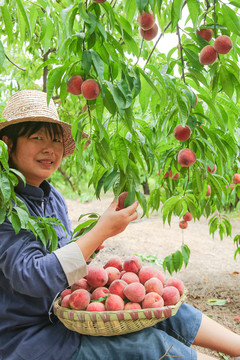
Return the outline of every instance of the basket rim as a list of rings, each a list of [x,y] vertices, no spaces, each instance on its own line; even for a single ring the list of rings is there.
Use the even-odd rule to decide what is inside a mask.
[[[135,313],[133,314],[139,313],[143,313],[147,311],[157,311],[169,309],[173,309],[174,310],[179,308],[183,303],[186,299],[187,295],[187,289],[185,289],[178,302],[174,305],[167,305],[162,307],[152,308],[139,309],[123,310],[118,310],[112,311],[108,310],[102,311],[95,311],[77,310],[63,307],[59,304],[60,298],[60,296],[56,298],[56,299],[53,304],[53,308],[56,310],[61,310],[61,312],[69,313],[73,312],[77,314],[81,313],[86,315],[95,314],[111,315],[116,314],[126,313],[130,314]]]

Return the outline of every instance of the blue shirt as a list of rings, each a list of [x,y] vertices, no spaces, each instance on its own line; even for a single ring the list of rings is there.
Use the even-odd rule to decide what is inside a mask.
[[[69,359],[81,342],[81,335],[69,330],[57,319],[51,320],[49,316],[49,311],[56,295],[69,285],[64,271],[56,255],[48,252],[31,231],[21,230],[17,235],[11,224],[6,220],[0,227],[0,348],[0,360],[64,360]],[[52,186],[48,182],[44,181],[39,188],[29,185],[24,186],[22,182],[16,191],[16,195],[25,202],[31,216],[55,217],[61,220],[67,231],[67,235],[59,225],[55,227],[58,237],[60,247],[64,246],[71,238],[72,233],[66,204],[61,194]]]

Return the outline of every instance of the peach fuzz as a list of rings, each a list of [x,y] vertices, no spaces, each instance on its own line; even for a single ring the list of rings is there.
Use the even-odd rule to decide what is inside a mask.
[[[139,14],[138,21],[141,28],[146,31],[147,30],[151,29],[155,23],[155,20],[152,11],[148,12],[143,11],[141,12],[143,13]]]
[[[61,306],[65,308],[70,307],[69,300],[69,299],[71,295],[72,294],[67,294],[69,295],[66,295],[62,298],[61,302]]]
[[[226,54],[232,49],[233,45],[232,40],[226,35],[221,35],[215,39],[213,47],[218,52],[216,53],[222,54]]]
[[[117,279],[119,280],[115,280],[110,284],[109,289],[109,293],[117,295],[124,299],[125,297],[124,292],[125,286],[126,288],[127,284],[128,283],[121,279]]]
[[[87,290],[83,289],[77,289],[70,295],[69,300],[69,304],[72,309],[79,310],[85,310],[90,302],[90,294]]]
[[[146,293],[155,292],[159,294],[160,295],[162,295],[163,291],[163,285],[161,281],[156,277],[152,277],[152,278],[146,281],[144,285],[146,292]]]
[[[177,159],[178,163],[183,167],[187,167],[191,166],[195,163],[196,159],[196,155],[191,149],[185,148],[181,150],[180,150],[178,154]]]
[[[105,270],[108,267],[114,267],[118,269],[120,272],[122,269],[122,262],[120,257],[118,256],[115,256],[111,257],[103,267]]]
[[[184,290],[184,286],[183,281],[177,278],[173,277],[172,277],[168,279],[166,283],[166,286],[173,286],[177,288],[181,296],[183,294]]]
[[[126,272],[126,273],[122,275],[121,279],[125,281],[125,282],[129,284],[135,282],[140,282],[138,275],[132,272]]]
[[[103,303],[99,302],[92,302],[87,306],[86,311],[105,311],[105,307]]]
[[[146,281],[153,277],[158,277],[157,275],[157,271],[154,267],[146,265],[144,266],[143,266],[139,272],[138,276],[141,283],[144,285]]]
[[[180,298],[180,294],[177,288],[173,286],[166,286],[163,291],[162,297],[164,301],[164,305],[176,305]]]
[[[89,291],[90,289],[90,287],[86,279],[82,278],[80,279],[73,284],[72,283],[71,290],[72,292],[78,289],[84,289]]]
[[[132,272],[137,274],[141,268],[142,266],[142,262],[140,258],[134,255],[130,256],[129,255],[123,263],[123,270],[125,270],[127,272]]]
[[[68,92],[74,95],[78,95],[81,94],[81,88],[83,81],[82,77],[79,75],[73,75],[69,80],[67,84],[67,92]]]
[[[96,267],[90,266],[88,269],[87,281],[89,285],[93,287],[94,288],[100,287],[106,285],[108,280],[108,275],[106,271],[106,270],[100,267]]]
[[[114,311],[123,310],[125,305],[124,301],[123,300],[120,296],[113,294],[109,294],[108,297],[105,302],[105,309],[108,311]]]
[[[87,79],[82,83],[81,90],[83,97],[88,100],[92,100],[97,98],[99,96],[100,92],[100,88],[98,82],[93,79]]]
[[[137,283],[132,283],[127,285],[124,290],[124,294],[127,298],[129,300],[132,302],[142,302],[146,294],[146,291],[144,285],[140,283],[136,282]]]
[[[156,271],[156,276],[162,283],[164,286],[165,280],[164,275],[162,273],[159,269],[155,269]]]
[[[108,278],[107,285],[109,285],[115,280],[120,279],[120,272],[117,268],[113,267],[108,267],[105,269],[108,275]]]
[[[125,304],[124,310],[132,310],[136,309],[137,310],[141,309],[141,305],[139,303],[129,302]]]
[[[201,51],[199,55],[199,62],[203,65],[208,65],[212,64],[217,60],[218,54],[212,45],[206,45]]]
[[[164,305],[164,301],[162,297],[162,296],[157,293],[153,292],[148,292],[150,293],[147,293],[142,303],[142,307],[143,309],[150,308],[159,307],[163,307]]]
[[[71,289],[66,289],[62,291],[60,295],[61,301],[66,295],[71,294]]]
[[[185,141],[189,139],[191,135],[191,130],[188,125],[182,126],[183,125],[178,125],[174,128],[173,132],[173,136],[179,141]]]
[[[109,292],[109,289],[105,287],[99,287],[95,289],[94,289],[91,295],[91,300],[96,300],[102,297],[104,297],[108,296]],[[103,301],[104,303],[104,300]]]

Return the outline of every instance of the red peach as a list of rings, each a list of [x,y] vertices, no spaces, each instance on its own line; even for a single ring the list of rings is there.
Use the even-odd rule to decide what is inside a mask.
[[[60,296],[61,300],[66,296],[66,295],[71,294],[71,289],[66,289],[62,291]]]
[[[74,283],[71,287],[71,292],[72,292],[78,289],[84,289],[89,291],[90,289],[89,285],[86,279],[82,278],[80,279]]]
[[[92,302],[87,306],[86,311],[105,311],[105,305],[103,303],[99,302]]]
[[[226,54],[232,49],[233,45],[232,40],[226,35],[222,35],[218,37],[217,37],[215,41],[213,46],[217,53],[222,54]]]
[[[162,295],[163,291],[163,285],[161,281],[156,277],[152,277],[152,278],[146,281],[144,285],[146,290],[146,293],[153,292],[155,292],[159,294],[160,295]]]
[[[108,267],[105,269],[108,275],[108,278],[107,285],[109,285],[115,280],[120,279],[120,272],[117,268],[113,267]]]
[[[235,184],[230,184],[229,187],[232,191],[233,190],[235,186],[233,185]]]
[[[209,197],[211,196],[211,187],[209,184],[207,188],[206,196]]]
[[[166,286],[163,291],[162,297],[164,301],[164,305],[176,305],[180,298],[180,294],[177,288],[173,286]]]
[[[125,310],[132,310],[137,309],[137,310],[141,309],[141,305],[139,303],[129,302],[125,304],[124,309]]]
[[[177,160],[179,164],[183,167],[187,167],[191,166],[195,163],[196,159],[196,154],[191,150],[187,148],[183,148],[185,149],[180,150],[178,154]]]
[[[140,282],[144,285],[146,281],[153,277],[158,277],[157,274],[157,272],[155,268],[151,266],[147,266],[147,265],[141,268],[138,275]]]
[[[112,257],[111,257],[103,267],[105,270],[108,267],[114,267],[118,269],[120,272],[122,269],[122,262],[119,256],[114,256]]]
[[[100,287],[106,285],[108,280],[108,275],[105,269],[96,266],[96,267],[91,266],[91,267],[88,268],[88,272],[87,279],[88,284],[94,288]]]
[[[97,287],[99,288],[94,289],[91,295],[91,300],[96,300],[102,297],[104,297],[108,296],[109,293],[109,289],[105,287]]]
[[[67,92],[68,92],[72,94],[77,95],[81,94],[81,88],[83,81],[82,77],[79,75],[73,75],[69,80],[67,84]]]
[[[135,282],[140,282],[138,275],[132,272],[126,272],[126,273],[122,275],[121,279],[125,281],[125,282],[129,284]]]
[[[144,298],[146,293],[145,287],[141,283],[137,282],[129,284],[124,288],[124,295],[132,302],[139,302],[143,301]]]
[[[119,296],[124,299],[125,295],[124,294],[124,288],[128,285],[126,284],[128,283],[121,279],[117,279],[119,280],[115,280],[110,284],[109,288],[109,292],[113,294],[115,294]]]
[[[169,173],[169,177],[173,179],[173,180],[177,180],[179,177],[179,173],[176,173],[173,177],[172,170],[170,170]]]
[[[150,11],[150,13],[144,11],[143,10],[141,14],[139,14],[138,21],[141,28],[146,31],[147,30],[151,29],[155,23],[155,20],[152,11]]]
[[[150,293],[147,293],[142,303],[142,308],[144,309],[148,308],[152,308],[156,307],[155,305],[157,302],[157,307],[163,307],[164,305],[164,301],[162,297],[162,296],[157,293],[153,292],[148,292]]]
[[[156,276],[162,283],[164,286],[165,280],[164,275],[162,273],[159,269],[155,269],[156,271]]]
[[[69,301],[69,297],[70,299],[71,294],[67,294],[69,295],[65,295],[61,301],[61,306],[65,308],[70,307]]]
[[[239,184],[240,182],[240,174],[236,173],[235,173],[232,178],[232,180],[234,184]]]
[[[130,256],[129,255],[123,263],[123,269],[127,272],[132,272],[137,274],[141,268],[142,266],[142,262],[140,258],[134,255]]]
[[[216,60],[218,55],[216,51],[212,45],[206,45],[201,51],[199,55],[199,62],[203,65],[208,65],[213,64]]]
[[[185,141],[189,139],[191,135],[191,130],[188,125],[186,125],[183,127],[182,125],[178,125],[174,128],[173,133],[174,137],[179,141]]]
[[[183,281],[177,278],[173,277],[172,277],[168,279],[166,283],[166,286],[173,286],[177,288],[181,296],[183,294],[184,290],[184,286]]]
[[[82,94],[85,99],[90,100],[96,99],[99,95],[100,93],[100,88],[98,82],[93,79],[88,79],[84,81],[81,87]]]
[[[113,294],[109,294],[107,300],[106,298],[105,307],[107,311],[114,311],[123,310],[125,305],[123,300],[120,296]]]
[[[183,215],[183,220],[186,221],[191,221],[193,217],[191,213],[190,212],[186,212],[184,216]]]
[[[210,41],[213,35],[213,33],[212,29],[199,29],[201,30],[197,30],[197,34],[203,38],[207,41]]]
[[[181,229],[186,229],[188,226],[188,222],[183,220],[182,219],[179,223],[180,230]]]
[[[207,165],[207,171],[211,173],[211,174],[215,173],[215,172],[217,168],[216,164],[213,165],[212,170],[208,164]]]
[[[77,310],[82,310],[86,309],[86,308],[90,302],[90,294],[87,290],[83,289],[77,289],[70,295],[69,302],[71,308]]]
[[[147,30],[146,31],[141,28],[140,29],[140,35],[147,41],[153,40],[156,36],[158,32],[158,27],[156,23],[155,23],[151,29]]]

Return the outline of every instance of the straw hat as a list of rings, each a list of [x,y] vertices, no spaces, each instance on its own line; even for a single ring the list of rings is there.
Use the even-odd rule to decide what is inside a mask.
[[[75,143],[71,133],[71,125],[60,120],[54,103],[51,98],[49,105],[47,105],[47,94],[43,92],[36,90],[24,90],[13,93],[15,94],[11,95],[5,108],[1,116],[8,121],[0,122],[0,130],[10,125],[19,123],[27,121],[38,121],[47,122],[59,124],[62,128],[63,134],[64,157],[68,156],[72,154],[75,148]]]

